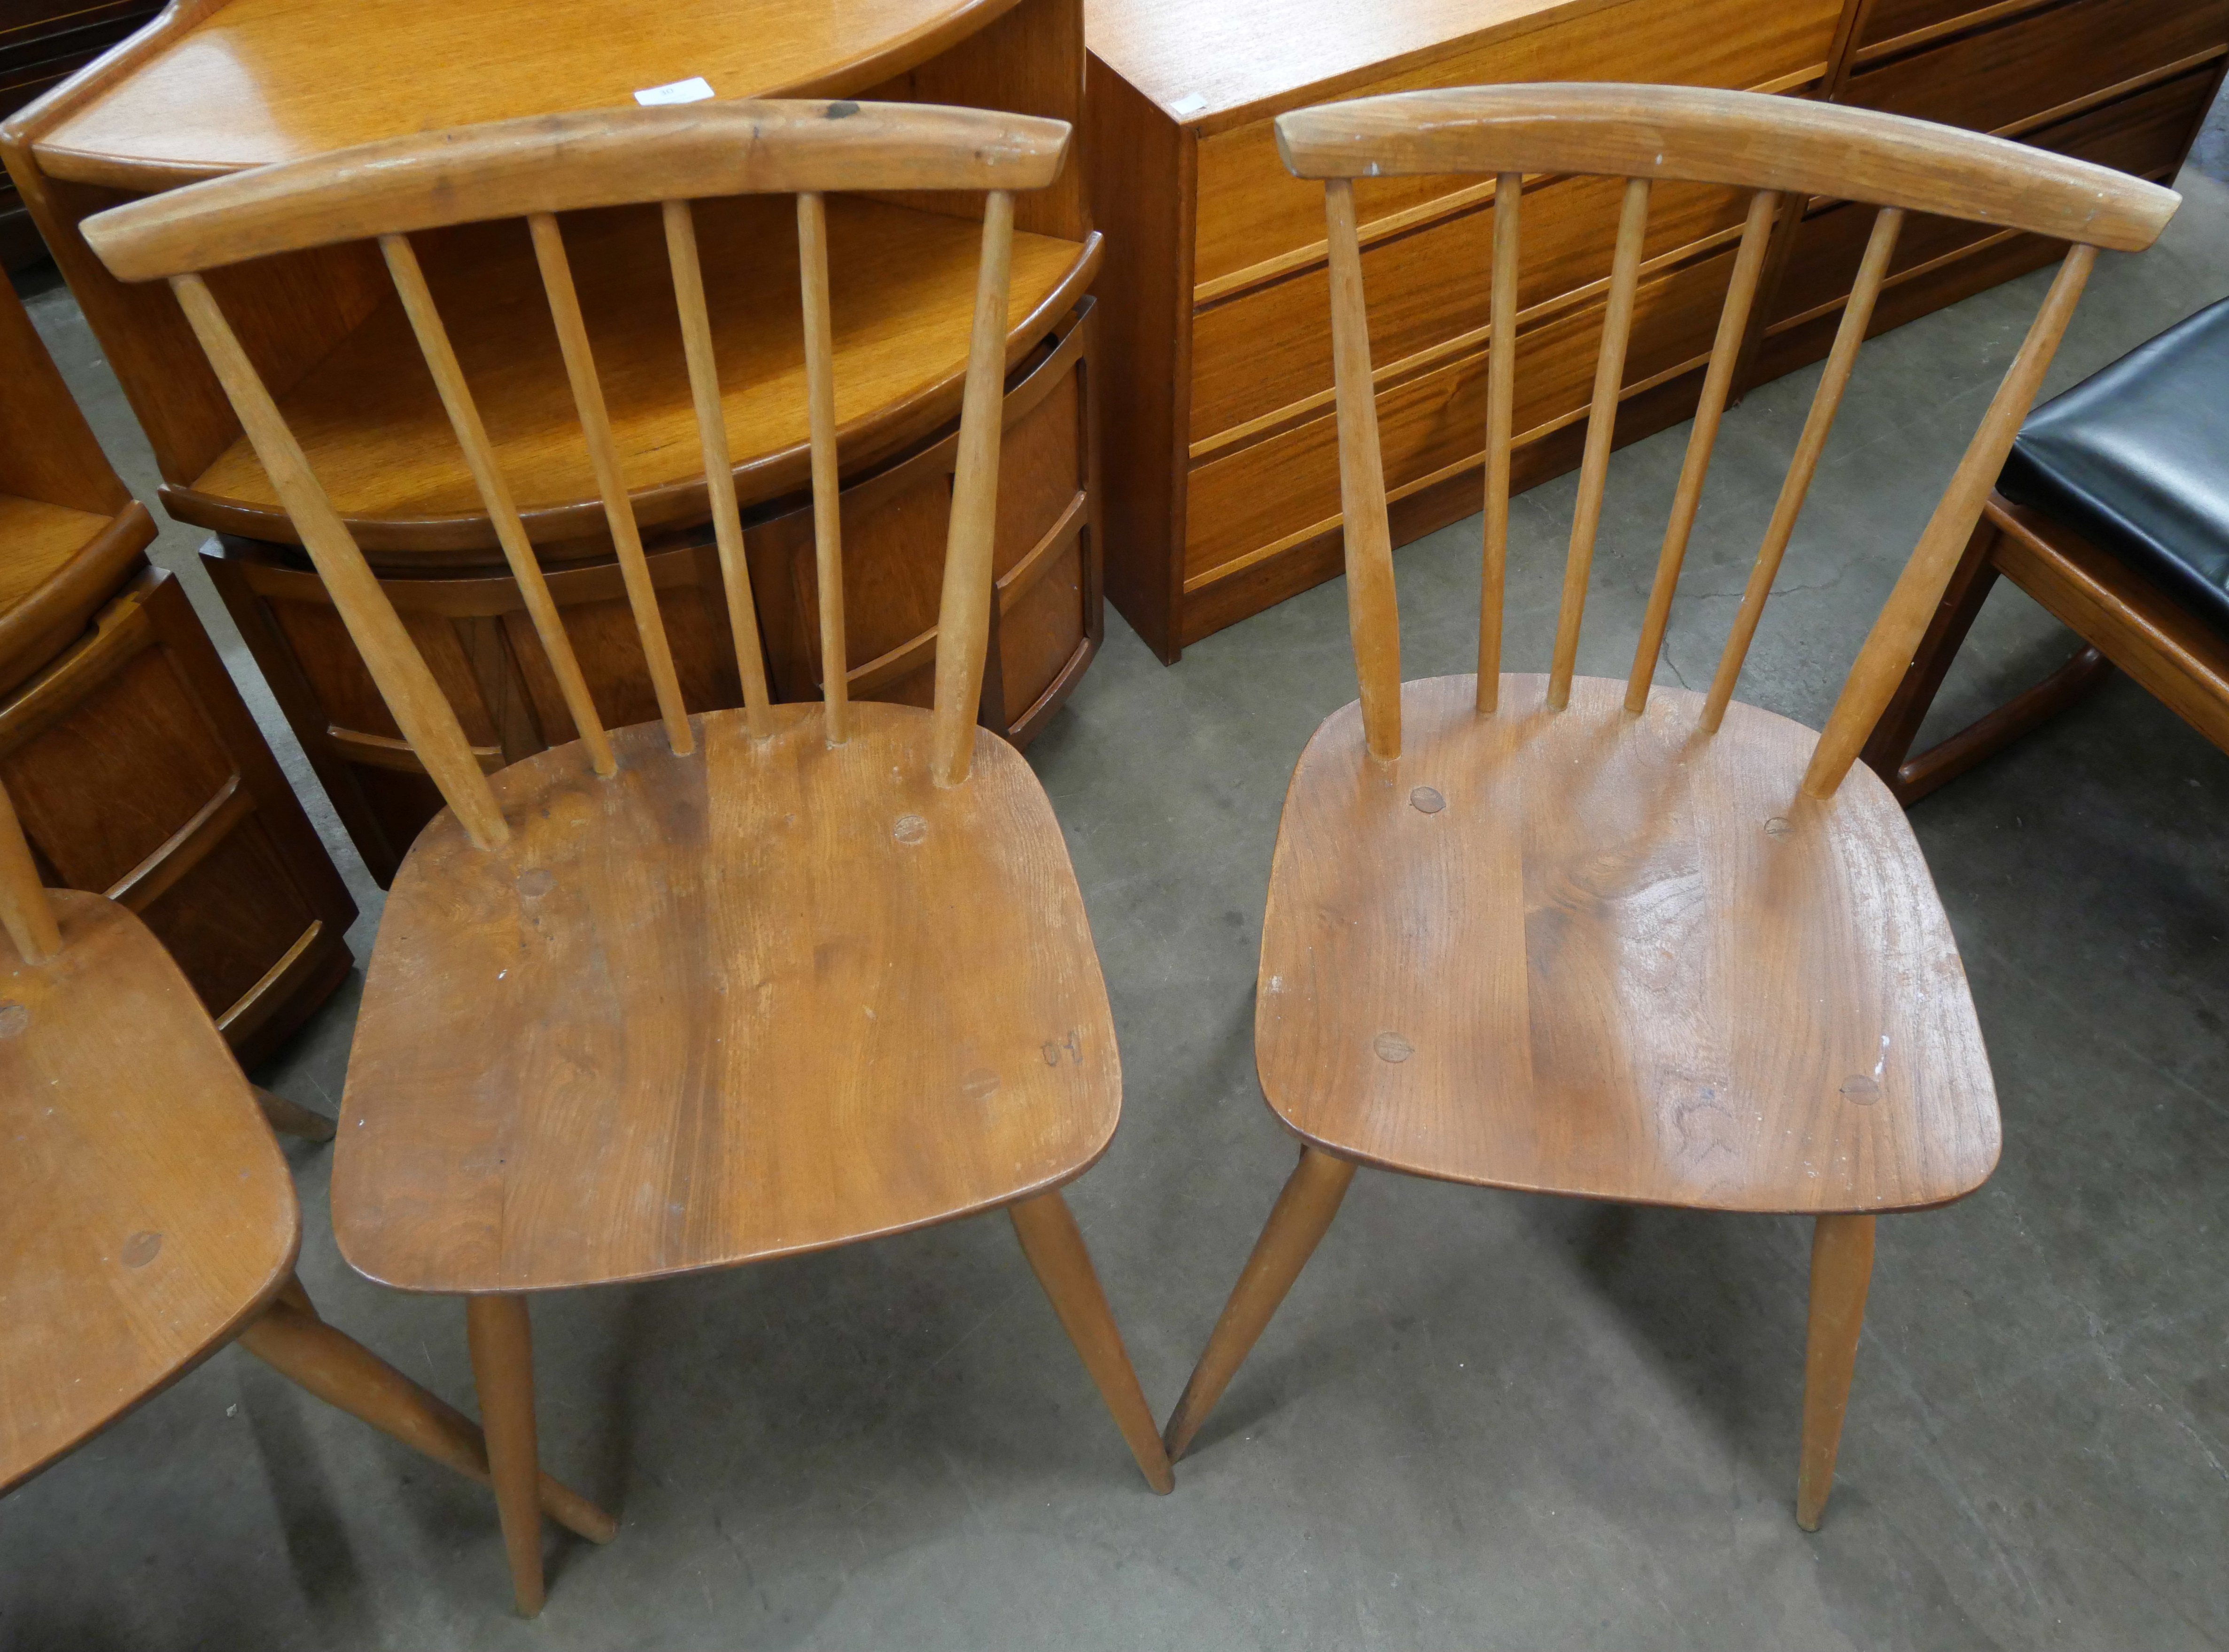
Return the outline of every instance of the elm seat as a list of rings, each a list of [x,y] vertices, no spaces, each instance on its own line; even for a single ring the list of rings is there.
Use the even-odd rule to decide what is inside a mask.
[[[2229,299],[2197,312],[2039,408],[2027,420],[2001,472],[1998,490],[2005,498],[2049,515],[2142,575],[2216,633],[2229,638]]]

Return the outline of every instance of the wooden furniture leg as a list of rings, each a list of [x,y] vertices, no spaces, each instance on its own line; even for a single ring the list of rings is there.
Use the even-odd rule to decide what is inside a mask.
[[[1278,1308],[1337,1213],[1354,1173],[1354,1164],[1311,1146],[1303,1148],[1298,1166],[1285,1186],[1231,1294],[1165,1431],[1164,1439],[1171,1461],[1181,1457],[1230,1379]]]
[[[1801,1462],[1796,1506],[1796,1521],[1804,1531],[1817,1531],[1831,1487],[1867,1295],[1873,1257],[1875,1218],[1870,1215],[1837,1214],[1816,1218],[1812,1253]]]
[[[491,1483],[488,1450],[480,1429],[464,1415],[381,1360],[347,1334],[321,1321],[298,1278],[291,1278],[270,1308],[238,1338],[241,1347],[314,1395],[481,1484]],[[540,1508],[568,1529],[599,1544],[609,1541],[618,1529],[612,1517],[552,1477],[542,1475],[536,1492]]]
[[[331,1141],[337,1130],[335,1121],[258,1086],[250,1086],[265,1118],[273,1130],[314,1142]]]
[[[2001,573],[1994,554],[2002,530],[1987,514],[1980,520],[1902,682],[1861,754],[1863,761],[1885,780],[1899,802],[1908,807],[2101,687],[2114,666],[2096,647],[2088,646],[2050,676],[1971,725],[1914,758],[1907,755],[1951,665]]]
[[[542,1610],[544,1595],[537,1489],[539,1482],[529,1313],[523,1295],[492,1294],[466,1297],[468,1340],[485,1433],[489,1462],[519,1612],[530,1618]]]
[[[1174,1488],[1169,1462],[1079,1229],[1062,1195],[1056,1190],[1009,1206],[1009,1213],[1023,1250],[1153,1490],[1166,1495]]]

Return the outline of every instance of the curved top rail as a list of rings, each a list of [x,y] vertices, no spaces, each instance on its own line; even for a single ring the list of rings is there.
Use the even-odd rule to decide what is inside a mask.
[[[2128,252],[2149,247],[2181,202],[2174,191],[2107,168],[1995,138],[1897,115],[1763,94],[1702,88],[1604,82],[1493,86],[1389,94],[1294,111],[1275,120],[1279,152],[1292,172],[1303,178],[1526,171],[1667,178],[1835,197],[1937,214]]]
[[[84,237],[119,280],[151,280],[337,242],[481,221],[648,202],[757,193],[817,193],[864,190],[1031,190],[1051,184],[1062,166],[1071,128],[1063,121],[960,107],[913,104],[765,100],[588,111],[502,122],[388,140],[197,183],[112,209],[83,222]]]

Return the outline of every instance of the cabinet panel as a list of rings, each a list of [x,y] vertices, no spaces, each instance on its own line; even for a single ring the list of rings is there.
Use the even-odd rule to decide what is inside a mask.
[[[2197,70],[2031,134],[2035,146],[2142,175],[2156,177],[2175,165],[2204,112],[2215,80],[2211,67]],[[1839,203],[1815,211],[1802,225],[1795,253],[1773,299],[1770,319],[1775,323],[1803,316],[1847,296],[1874,216],[1870,209]],[[1980,242],[1996,233],[1988,226],[1916,214],[1906,221],[1892,267],[1892,277]]]
[[[2073,3],[2030,14],[1853,75],[1843,97],[1846,102],[1982,131],[2000,131],[2052,109],[2217,47],[2229,30],[2229,0],[2073,0]]]
[[[1330,522],[1339,511],[1335,419],[1328,415],[1192,470],[1188,582]],[[1379,392],[1378,402],[1386,485],[1394,491],[1474,459],[1484,451],[1487,357],[1481,352]],[[1655,378],[1708,353],[1734,260],[1730,249],[1644,283],[1638,293],[1625,377],[1628,387]],[[1581,412],[1588,402],[1603,321],[1603,307],[1596,303],[1519,334],[1514,422],[1521,440]]]
[[[1327,400],[1333,380],[1326,270],[1320,264],[1264,287],[1249,290],[1198,312],[1194,323],[1191,431],[1194,447],[1243,423]],[[1488,318],[1493,207],[1490,204],[1367,247],[1363,258],[1374,364],[1381,370],[1419,352],[1485,329]],[[1613,178],[1543,178],[1526,190],[1521,222],[1520,313],[1606,280],[1623,183]],[[1710,186],[1673,183],[1653,190],[1646,257],[1663,258],[1718,232],[1738,229],[1746,209],[1745,195]]]
[[[1342,93],[1342,98],[1431,87],[1554,80],[1628,80],[1737,87],[1773,87],[1824,66],[1840,8],[1836,0],[1792,0],[1762,7],[1753,0],[1627,0],[1627,3],[1436,61]],[[1194,280],[1203,284],[1324,240],[1321,185],[1293,178],[1275,154],[1272,122],[1266,119],[1204,139],[1198,145]],[[1471,178],[1416,177],[1358,181],[1358,207],[1366,225],[1479,183]]]

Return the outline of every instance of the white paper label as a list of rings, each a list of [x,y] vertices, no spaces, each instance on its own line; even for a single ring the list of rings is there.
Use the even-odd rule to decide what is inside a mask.
[[[633,95],[638,104],[647,106],[679,104],[712,99],[716,94],[707,81],[699,76],[675,82],[636,91]]]
[[[1170,105],[1170,113],[1179,117],[1186,117],[1204,110],[1207,106],[1207,99],[1198,94],[1190,94]]]

